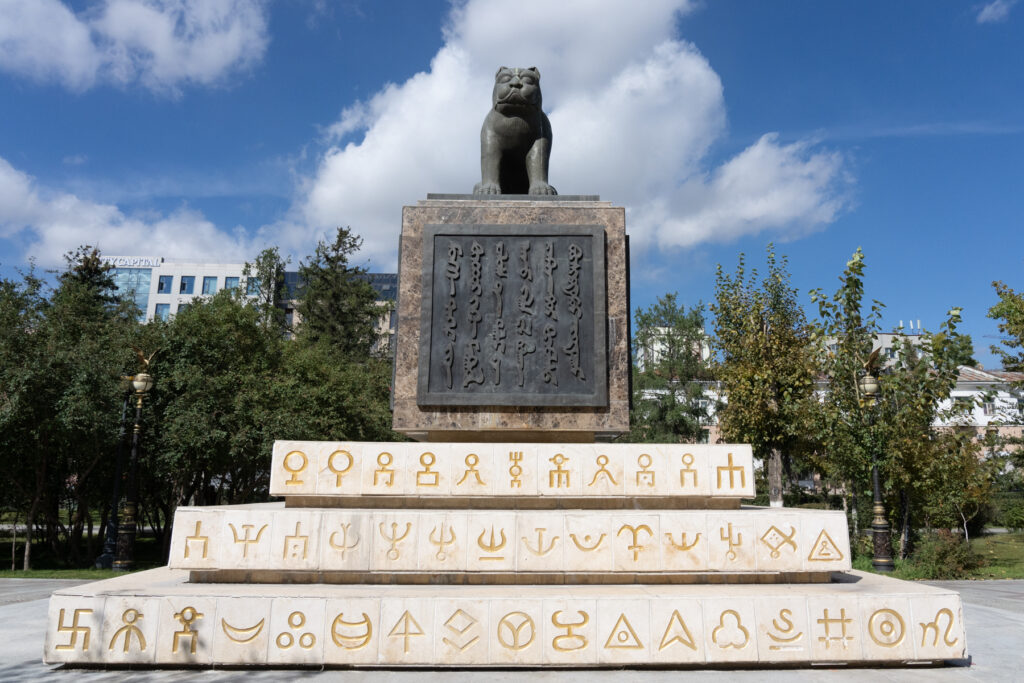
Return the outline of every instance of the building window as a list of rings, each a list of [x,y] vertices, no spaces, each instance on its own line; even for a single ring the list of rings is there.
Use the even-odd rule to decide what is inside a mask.
[[[177,309],[177,313],[179,314],[184,312],[189,308],[191,304],[189,303],[182,303],[178,305]]]
[[[983,414],[987,416],[991,416],[995,414],[995,402],[983,402]]]
[[[255,295],[259,293],[259,289],[260,285],[259,279],[255,277],[248,277],[247,280],[246,295]]]
[[[182,276],[180,279],[179,293],[184,294],[193,294],[195,277],[193,276]]]
[[[172,291],[173,276],[167,275],[161,275],[158,280],[158,294],[170,294]]]
[[[168,320],[170,311],[170,304],[166,303],[157,303],[155,309],[155,318],[159,320]]]
[[[217,281],[217,276],[204,276],[203,280],[202,293],[205,295],[212,295],[216,293]]]
[[[239,277],[225,277],[225,283],[224,288],[228,290],[233,290],[238,289],[239,283]]]

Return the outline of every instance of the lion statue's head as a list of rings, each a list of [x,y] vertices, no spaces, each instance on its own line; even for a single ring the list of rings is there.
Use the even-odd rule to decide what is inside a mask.
[[[495,83],[492,95],[493,109],[503,113],[511,113],[515,111],[524,109],[537,110],[541,109],[542,99],[540,84],[540,74],[536,67],[525,68],[527,69],[502,67],[496,72]]]

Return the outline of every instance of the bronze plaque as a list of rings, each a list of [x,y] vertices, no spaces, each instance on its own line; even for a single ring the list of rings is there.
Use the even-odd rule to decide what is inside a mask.
[[[514,225],[430,224],[423,229],[423,290],[417,395],[417,405],[607,407],[605,240],[603,225]]]

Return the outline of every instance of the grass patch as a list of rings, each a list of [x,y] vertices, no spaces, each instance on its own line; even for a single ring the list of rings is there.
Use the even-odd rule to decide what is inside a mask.
[[[991,534],[974,538],[971,542],[971,550],[982,558],[984,562],[982,566],[970,570],[966,578],[972,580],[999,579],[1024,579],[1024,531],[1004,534]],[[919,580],[927,578],[925,571],[910,561],[895,559],[895,572],[888,575],[894,578],[909,580]],[[869,556],[857,556],[852,563],[853,569],[875,573]]]
[[[0,579],[18,578],[23,579],[77,579],[95,581],[111,578],[125,573],[112,570],[98,569],[34,569],[26,571],[9,570],[0,570]]]

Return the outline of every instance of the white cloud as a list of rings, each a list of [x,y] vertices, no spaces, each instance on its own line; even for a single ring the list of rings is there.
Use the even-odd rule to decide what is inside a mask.
[[[96,246],[108,254],[138,253],[142,244],[148,252],[155,252],[167,257],[208,259],[212,253],[222,260],[251,260],[260,247],[240,228],[230,233],[219,229],[199,212],[183,207],[167,215],[128,216],[114,205],[90,201],[69,193],[54,192],[39,186],[32,178],[0,158],[0,237],[25,244],[26,255],[37,257],[41,266],[59,265],[62,254],[84,244]]]
[[[723,136],[727,124],[722,81],[696,47],[676,36],[676,19],[692,8],[688,0],[651,0],[646,2],[571,0],[555,3],[538,0],[518,0],[513,4],[473,0],[455,6],[445,30],[445,43],[426,70],[399,84],[389,84],[368,100],[350,105],[327,131],[328,147],[301,189],[288,221],[271,231],[285,237],[282,247],[303,253],[316,238],[346,224],[364,237],[364,254],[379,268],[394,267],[402,207],[432,192],[470,192],[479,175],[479,127],[489,108],[494,73],[498,66],[539,66],[554,137],[550,180],[562,194],[595,194],[627,207],[633,244],[639,248],[682,247],[774,229],[784,237],[802,234],[833,221],[846,205],[846,177],[842,157],[804,140],[787,144],[768,134],[717,168],[708,159],[710,147]]]
[[[186,84],[210,85],[222,82],[229,76],[260,61],[268,43],[264,0],[99,0],[84,11],[76,13],[60,0],[3,0],[0,4],[0,69],[43,82],[56,81],[73,90],[82,91],[104,81],[126,86],[137,82],[156,92],[174,94]]]
[[[1004,21],[1008,18],[1011,9],[1018,0],[994,0],[979,8],[976,19],[978,24],[987,23],[996,23]]]

